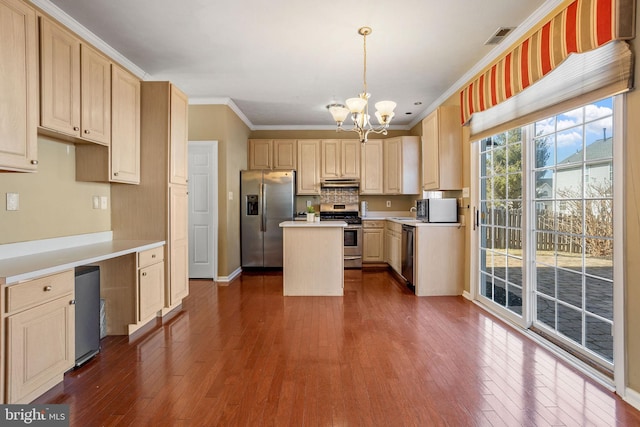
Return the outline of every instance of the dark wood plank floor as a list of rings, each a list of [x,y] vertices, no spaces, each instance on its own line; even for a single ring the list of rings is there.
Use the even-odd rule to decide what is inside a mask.
[[[163,325],[158,325],[135,337],[109,337],[103,340],[103,352],[82,368],[69,372],[63,382],[35,402],[70,404],[71,425],[76,426],[498,426],[586,426],[640,425],[640,413],[615,395],[579,373],[531,341],[461,297],[416,298],[386,271],[348,270],[346,274],[344,297],[283,297],[281,273],[245,274],[228,286],[218,287],[210,281],[191,281],[191,295],[184,301],[183,309]]]

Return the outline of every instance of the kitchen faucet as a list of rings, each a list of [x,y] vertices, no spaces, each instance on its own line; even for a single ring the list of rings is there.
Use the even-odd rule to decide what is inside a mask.
[[[414,206],[410,208],[409,212],[417,212],[417,208]]]

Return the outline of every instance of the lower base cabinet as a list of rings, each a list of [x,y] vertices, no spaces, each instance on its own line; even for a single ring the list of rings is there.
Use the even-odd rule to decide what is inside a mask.
[[[385,261],[384,256],[385,248],[384,244],[385,226],[384,227],[385,221],[377,220],[363,220],[363,263],[381,263]]]
[[[143,251],[138,254],[138,265],[139,269],[138,276],[138,322],[143,322],[146,320],[157,316],[158,312],[162,310],[164,303],[165,290],[164,271],[164,247]]]
[[[392,268],[395,271],[399,274],[401,274],[402,239],[402,224],[390,221],[386,221],[386,227],[385,240],[387,249],[386,254],[386,261]]]
[[[75,322],[74,275],[72,269],[61,273],[13,285],[7,295],[6,330],[7,344],[6,352],[7,374],[6,403],[28,403],[62,380],[65,372],[73,367],[75,360]]]

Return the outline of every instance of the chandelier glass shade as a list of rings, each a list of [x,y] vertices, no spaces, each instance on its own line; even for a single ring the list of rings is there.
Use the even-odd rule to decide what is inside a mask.
[[[367,82],[366,78],[367,62],[366,37],[373,31],[368,27],[361,27],[357,32],[363,36],[364,57],[363,78],[363,92],[357,97],[346,99],[345,104],[333,103],[326,106],[337,125],[336,131],[352,131],[357,132],[361,142],[366,142],[369,133],[373,133],[386,135],[390,122],[394,115],[393,111],[396,107],[396,103],[392,101],[382,101],[375,103],[376,110],[375,115],[378,121],[379,125],[375,126],[370,122],[369,107],[369,101],[370,95],[367,91]],[[353,127],[349,129],[345,129],[343,125],[349,114],[353,123]]]

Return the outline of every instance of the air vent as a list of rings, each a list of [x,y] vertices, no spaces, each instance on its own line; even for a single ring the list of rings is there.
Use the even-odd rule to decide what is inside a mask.
[[[505,37],[513,31],[514,27],[499,27],[495,32],[485,43],[485,45],[496,45],[502,42]]]

